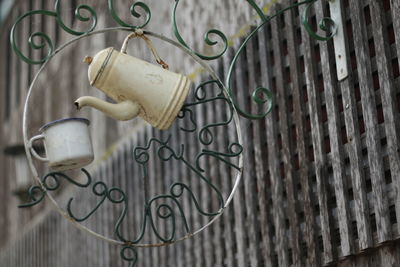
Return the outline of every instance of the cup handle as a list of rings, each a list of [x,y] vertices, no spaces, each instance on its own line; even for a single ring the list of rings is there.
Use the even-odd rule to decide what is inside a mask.
[[[28,143],[28,147],[32,155],[39,160],[42,161],[46,162],[50,160],[46,157],[42,157],[39,155],[37,153],[33,147],[33,142],[40,139],[44,139],[45,136],[43,135],[38,135],[31,138]]]

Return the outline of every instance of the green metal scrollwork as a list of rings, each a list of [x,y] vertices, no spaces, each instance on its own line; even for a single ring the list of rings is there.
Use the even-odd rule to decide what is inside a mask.
[[[246,0],[255,10],[260,18],[261,18],[262,21],[266,21],[268,17],[267,17],[259,6],[252,0]]]
[[[63,21],[62,21],[60,0],[57,0],[55,4],[55,9],[57,24],[65,31],[70,34],[78,36],[92,31],[96,28],[97,24],[97,15],[94,9],[91,7],[87,5],[82,4],[76,7],[75,12],[74,11],[75,16],[79,21],[86,22],[92,20],[92,23],[88,30],[84,31],[76,31],[69,27],[65,25]],[[90,16],[83,16],[81,12],[83,11],[84,10],[90,13]]]
[[[118,204],[124,202],[125,207],[127,205],[126,200],[126,195],[121,189],[114,187],[109,190],[108,191],[107,185],[103,182],[99,181],[94,184],[92,188],[92,192],[97,196],[103,197],[101,199],[95,207],[85,216],[81,218],[76,217],[72,212],[71,209],[71,204],[74,198],[70,198],[67,205],[67,210],[70,217],[79,222],[81,222],[87,220],[103,203],[107,198],[111,203]],[[112,196],[113,192],[117,192],[121,196],[120,198],[116,198]],[[124,213],[126,213],[126,209],[124,207],[123,215],[121,215],[121,217],[125,216]]]
[[[258,87],[252,92],[251,97],[254,102],[259,105],[266,105],[264,107],[265,111],[258,114],[251,114],[241,108],[232,89],[232,85],[233,71],[240,55],[244,50],[248,42],[256,35],[258,31],[273,19],[287,11],[302,5],[307,4],[307,6],[304,10],[302,17],[303,24],[306,30],[310,35],[311,37],[321,41],[326,41],[331,39],[336,33],[337,26],[331,18],[323,18],[320,23],[320,28],[325,31],[329,31],[330,27],[330,36],[324,37],[319,35],[314,32],[308,22],[308,14],[309,8],[318,0],[308,0],[299,2],[278,11],[274,14],[270,16],[265,16],[260,7],[252,0],[246,0],[256,11],[262,20],[262,23],[255,28],[245,39],[236,52],[228,70],[225,82],[225,85],[232,99],[233,104],[240,115],[249,119],[263,119],[272,109],[274,100],[272,91],[270,89],[263,87]],[[327,26],[331,24],[331,27]]]
[[[126,245],[128,246],[124,246],[121,250],[120,253],[121,258],[126,261],[131,263],[130,264],[129,267],[133,267],[136,265],[138,258],[138,254],[136,249],[132,246]],[[127,253],[131,253],[132,254],[131,256],[127,255]]]
[[[201,153],[197,156],[196,161],[196,166],[199,171],[204,172],[204,170],[200,165],[200,158],[203,156],[210,156],[215,158],[221,161],[238,170],[240,170],[240,168],[235,164],[225,159],[226,158],[232,158],[237,157],[242,153],[243,149],[243,148],[240,144],[236,143],[231,143],[228,148],[229,153],[218,152],[220,151],[214,151],[203,149]],[[236,151],[234,150],[237,149]]]
[[[232,122],[233,116],[233,108],[229,99],[224,96],[222,86],[218,80],[210,80],[201,83],[196,87],[195,92],[195,101],[193,102],[184,104],[182,109],[182,113],[179,117],[180,119],[184,118],[185,114],[189,113],[191,122],[194,128],[190,129],[181,128],[183,131],[192,132],[196,131],[198,127],[192,116],[193,116],[193,110],[191,110],[192,107],[216,101],[221,104],[225,104],[228,108],[228,116],[226,121],[213,123],[208,124],[201,128],[199,134],[198,138],[202,145],[208,145],[212,143],[214,139],[210,129],[214,127],[225,126]],[[207,97],[207,91],[205,87],[213,84],[217,85],[217,92],[216,96]],[[212,86],[211,90],[215,90]]]
[[[211,35],[215,35],[221,39],[223,44],[221,45],[223,46],[220,52],[215,55],[211,56],[204,55],[198,52],[192,50],[194,54],[195,54],[199,57],[204,60],[213,60],[218,58],[222,56],[226,51],[228,47],[228,40],[225,34],[219,30],[215,29],[211,29],[204,34],[204,41],[205,41],[207,45],[212,46],[217,45],[219,41],[214,41],[210,39]],[[172,14],[172,21],[173,31],[179,43],[186,47],[186,48],[191,49],[184,40],[179,32],[176,20],[176,14],[178,5],[180,0],[175,0],[175,3]]]
[[[48,60],[53,54],[54,50],[54,45],[52,40],[46,33],[40,32],[35,32],[29,35],[28,43],[31,49],[38,50],[45,49],[43,48],[47,47],[47,54],[43,58],[39,59],[33,59],[26,56],[21,50],[18,44],[18,40],[16,38],[16,30],[17,26],[24,18],[36,15],[42,15],[46,16],[55,17],[57,24],[65,31],[73,35],[81,35],[90,32],[94,30],[97,24],[97,15],[93,8],[87,5],[79,5],[75,10],[75,15],[78,20],[85,22],[92,20],[92,23],[88,30],[84,31],[76,31],[71,28],[67,27],[62,20],[61,15],[61,9],[60,0],[57,0],[55,4],[55,11],[41,10],[36,10],[28,12],[18,18],[12,27],[10,34],[10,41],[13,49],[18,56],[24,61],[29,64],[42,64]],[[90,13],[90,17],[83,16],[81,12],[84,10]],[[39,39],[43,42],[38,43],[37,39]]]
[[[151,11],[150,9],[145,3],[141,2],[136,2],[130,6],[130,14],[136,18],[140,18],[142,15],[136,11],[136,8],[139,7],[145,12],[146,17],[145,21],[142,25],[136,26],[127,23],[122,20],[117,14],[115,10],[114,4],[114,0],[108,0],[108,8],[113,19],[120,25],[124,27],[127,27],[135,29],[145,27],[149,22],[151,18]]]
[[[50,58],[54,50],[54,46],[52,41],[50,37],[46,34],[42,32],[37,32],[33,33],[29,36],[28,43],[31,49],[39,50],[47,46],[48,52],[47,50],[47,55],[43,58],[38,60],[34,60],[24,55],[17,44],[18,40],[16,38],[16,27],[24,18],[35,15],[40,15],[51,16],[55,17],[58,15],[55,12],[43,10],[34,10],[36,11],[31,11],[19,17],[14,24],[11,29],[10,36],[10,42],[15,53],[24,61],[29,64],[41,64],[45,62],[49,58]],[[35,38],[36,39],[40,38],[43,42],[39,44],[35,42]]]
[[[31,202],[24,204],[18,205],[18,208],[25,208],[34,206],[39,203],[44,199],[45,195],[45,193],[43,189],[39,186],[31,186],[28,191],[28,194],[31,200]],[[39,196],[36,195],[39,194]]]
[[[51,172],[45,175],[41,180],[43,186],[33,186],[29,189],[28,193],[32,201],[28,203],[17,206],[21,208],[31,207],[41,202],[44,198],[45,194],[45,190],[52,191],[59,189],[60,185],[60,177],[75,185],[83,188],[88,187],[91,183],[92,179],[89,173],[84,169],[80,170],[86,175],[87,181],[84,183],[80,183],[71,178],[63,173],[59,172]],[[37,199],[36,195],[39,191],[40,195]]]
[[[309,15],[308,15],[310,7],[318,0],[313,0],[311,1],[305,1],[309,3],[304,10],[303,14],[302,15],[302,23],[305,29],[311,37],[317,40],[322,41],[327,41],[333,38],[335,35],[337,31],[337,25],[331,18],[327,17],[322,18],[320,22],[319,23],[319,28],[324,31],[330,34],[326,36],[324,36],[320,35],[315,32],[314,31],[309,23]]]

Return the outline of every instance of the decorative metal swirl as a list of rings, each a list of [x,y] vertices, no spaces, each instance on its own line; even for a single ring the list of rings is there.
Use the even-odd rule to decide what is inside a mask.
[[[13,49],[18,56],[24,61],[29,64],[42,64],[51,57],[54,51],[54,45],[52,40],[46,33],[40,32],[35,32],[29,35],[28,43],[30,48],[35,50],[39,50],[43,49],[47,46],[47,54],[43,58],[35,60],[26,56],[21,50],[18,45],[18,40],[16,40],[16,30],[17,26],[24,18],[29,17],[35,15],[42,15],[46,16],[55,17],[57,24],[65,31],[73,35],[81,35],[90,32],[94,30],[97,24],[97,17],[96,13],[93,8],[87,5],[79,5],[75,10],[75,15],[77,19],[81,21],[86,22],[91,20],[92,22],[91,26],[85,31],[76,31],[71,28],[67,27],[63,22],[61,16],[61,11],[60,0],[57,0],[55,4],[55,11],[41,10],[36,10],[28,12],[18,18],[12,27],[10,34],[10,41]],[[89,12],[91,16],[85,17],[80,13],[84,10]],[[39,43],[38,39],[41,41]]]
[[[31,207],[41,202],[44,198],[46,190],[50,191],[54,191],[60,188],[60,177],[75,185],[83,188],[88,187],[91,183],[92,179],[89,173],[84,169],[80,170],[86,175],[87,181],[84,183],[80,183],[71,178],[63,173],[59,172],[51,172],[45,175],[41,180],[41,186],[34,186],[30,187],[28,193],[32,201],[28,203],[17,206],[21,208]],[[39,193],[40,195],[39,197],[35,196]]]
[[[213,142],[214,138],[212,133],[210,129],[214,127],[222,126],[226,126],[232,121],[233,117],[233,108],[229,99],[224,96],[222,84],[217,80],[210,80],[201,83],[195,90],[195,102],[189,103],[184,104],[182,111],[178,118],[183,119],[188,112],[193,129],[188,129],[181,127],[181,130],[188,132],[192,132],[196,131],[198,127],[196,123],[193,118],[193,110],[190,109],[195,106],[217,101],[222,104],[225,104],[228,109],[228,116],[226,121],[208,124],[201,128],[199,134],[198,138],[202,145],[209,145]],[[216,96],[208,97],[206,86],[213,84],[217,85],[218,90]],[[213,90],[215,90],[215,87],[209,87]]]
[[[46,60],[50,58],[54,50],[54,46],[52,41],[50,37],[46,34],[42,32],[37,32],[33,33],[29,36],[28,43],[31,49],[38,50],[45,48],[47,45],[47,55],[43,58],[38,60],[34,60],[24,55],[18,46],[15,34],[17,25],[25,18],[31,16],[38,14],[43,15],[56,17],[57,15],[55,12],[43,10],[36,10],[27,13],[19,17],[16,21],[11,29],[10,36],[10,41],[13,49],[18,56],[24,61],[29,64],[43,64]],[[37,42],[37,39],[41,39],[42,42],[40,43]]]
[[[213,60],[218,58],[222,56],[226,51],[228,47],[228,40],[225,34],[219,30],[216,29],[212,29],[207,31],[204,35],[204,40],[207,45],[212,46],[217,45],[219,41],[214,41],[210,39],[212,35],[216,35],[218,37],[222,40],[223,46],[220,52],[219,51],[216,55],[210,56],[204,55],[198,52],[192,50],[192,52],[202,59],[205,60]],[[184,40],[180,33],[179,32],[176,20],[176,13],[178,5],[180,0],[175,0],[175,3],[172,14],[172,21],[173,31],[176,37],[180,44],[189,49],[191,49]]]
[[[171,136],[169,136],[166,141],[163,141],[152,137],[145,147],[135,147],[134,154],[135,161],[142,166],[144,175],[147,180],[149,155],[148,151],[152,144],[158,144],[156,156],[163,161],[168,161],[172,159],[180,161],[192,172],[194,173],[196,178],[198,178],[208,186],[217,196],[219,203],[219,207],[217,211],[208,212],[202,209],[194,194],[188,186],[180,182],[175,183],[170,186],[169,195],[162,195],[166,198],[173,197],[175,200],[182,196],[184,189],[188,192],[199,213],[206,216],[214,216],[218,214],[220,210],[224,205],[224,201],[221,193],[217,187],[206,177],[202,174],[202,170],[197,168],[186,160],[184,156],[184,145],[182,144],[179,152],[174,151],[168,144]],[[187,225],[185,217],[183,216],[185,227],[188,231],[190,229]],[[199,156],[196,159],[196,165],[198,165]],[[180,205],[177,201],[177,205],[180,211],[181,209]],[[154,199],[153,199],[149,201],[150,205]],[[160,195],[155,198],[160,198]]]
[[[101,197],[101,199],[92,211],[89,212],[86,216],[79,218],[72,213],[71,208],[71,204],[74,198],[70,198],[67,205],[67,210],[70,217],[79,222],[85,221],[86,220],[101,206],[107,198],[110,202],[115,204],[124,203],[124,209],[123,214],[126,213],[126,195],[121,189],[114,187],[110,189],[108,189],[107,185],[103,182],[99,181],[99,182],[94,183],[92,187],[92,192],[97,196]],[[115,192],[121,196],[118,198],[114,197]],[[121,216],[118,220],[122,219],[122,214]]]
[[[62,22],[60,0],[57,0],[55,4],[55,8],[56,18],[57,23],[62,29],[70,34],[77,36],[93,31],[96,27],[97,23],[97,15],[93,8],[87,5],[83,4],[77,6],[74,13],[76,18],[80,21],[85,22],[92,21],[92,23],[90,27],[85,31],[76,31],[69,27],[65,25],[63,21]],[[86,16],[82,15],[81,11],[86,11],[90,13],[90,16]]]
[[[144,23],[142,25],[136,26],[127,23],[122,20],[117,14],[114,7],[114,0],[108,0],[108,8],[113,19],[120,25],[124,27],[127,27],[135,29],[145,27],[149,22],[151,18],[151,11],[150,9],[145,3],[141,2],[135,2],[135,3],[131,5],[130,10],[131,15],[135,17],[135,18],[139,18],[143,15],[137,12],[136,8],[139,7],[145,12],[146,19]]]
[[[136,265],[138,258],[138,254],[136,249],[132,246],[126,245],[128,246],[124,246],[121,250],[120,255],[122,259],[130,263],[129,267],[133,267]],[[131,256],[126,254],[130,252],[130,253],[134,255]]]
[[[18,208],[24,208],[31,207],[39,203],[44,199],[45,195],[45,193],[43,189],[39,186],[31,186],[28,191],[28,194],[31,200],[31,202],[24,204],[18,205]],[[40,194],[39,195],[39,196],[36,195]]]
[[[337,24],[331,18],[327,17],[322,18],[319,23],[319,28],[324,31],[330,34],[326,36],[323,36],[318,34],[314,31],[309,23],[309,15],[308,15],[310,7],[318,0],[313,0],[311,1],[304,1],[306,2],[310,2],[306,7],[302,15],[302,23],[305,29],[311,37],[317,40],[322,41],[327,41],[333,38],[337,32]]]
[[[217,152],[219,151],[214,151],[203,149],[201,153],[197,156],[196,161],[196,166],[199,171],[204,172],[204,170],[200,165],[200,158],[204,156],[210,156],[215,158],[222,162],[223,162],[234,168],[238,170],[240,170],[240,169],[237,165],[232,163],[232,162],[225,159],[226,158],[233,158],[237,157],[242,153],[243,149],[242,145],[238,143],[231,143],[228,148],[229,153]]]
[[[236,52],[228,70],[225,82],[225,85],[232,99],[233,104],[240,115],[249,119],[263,119],[272,109],[274,101],[273,94],[270,89],[263,87],[259,87],[254,90],[251,95],[251,98],[255,103],[264,107],[264,111],[257,114],[251,114],[241,108],[232,89],[232,82],[233,72],[240,55],[244,50],[247,44],[257,33],[257,32],[274,18],[289,10],[297,7],[301,5],[308,4],[304,11],[302,16],[303,20],[303,25],[312,38],[323,41],[326,41],[332,38],[336,33],[337,26],[333,26],[331,33],[328,37],[323,37],[313,32],[308,22],[308,13],[310,6],[318,0],[308,0],[297,3],[280,10],[270,16],[265,16],[260,7],[252,0],[245,0],[248,1],[262,19],[262,23],[253,30],[245,39]],[[328,30],[328,25],[335,25],[334,21],[329,18],[323,18],[321,21],[320,26],[322,30]]]
[[[268,17],[267,17],[259,6],[252,0],[246,0],[255,10],[260,18],[263,20],[261,21],[266,21]]]

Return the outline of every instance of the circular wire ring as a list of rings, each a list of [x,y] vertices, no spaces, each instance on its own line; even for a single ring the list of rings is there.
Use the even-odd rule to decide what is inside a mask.
[[[30,85],[25,102],[23,113],[23,136],[26,155],[34,179],[42,188],[44,193],[49,199],[54,206],[57,212],[78,228],[85,231],[99,239],[103,240],[116,245],[126,245],[124,242],[107,237],[92,230],[78,222],[69,216],[67,212],[61,208],[57,202],[46,189],[40,178],[32,160],[32,157],[29,151],[27,126],[28,118],[28,112],[30,105],[30,100],[34,86],[40,75],[52,58],[64,49],[80,40],[94,35],[108,33],[106,32],[123,31],[132,32],[132,29],[127,27],[114,27],[90,32],[74,38],[62,45],[53,52],[43,64],[34,77]],[[129,244],[133,247],[155,247],[169,245],[176,242],[184,240],[201,232],[209,226],[222,215],[223,211],[231,202],[234,194],[237,190],[242,177],[243,161],[243,154],[240,154],[238,160],[238,170],[233,188],[225,202],[224,206],[219,211],[217,215],[213,217],[210,221],[195,231],[173,241],[168,243],[147,243]],[[220,80],[218,76],[210,66],[203,61],[191,51],[182,45],[166,37],[150,31],[143,31],[146,35],[151,36],[160,40],[168,43],[178,48],[193,59],[207,71],[211,75],[213,79],[217,80],[222,87],[226,98],[232,102],[227,89]],[[242,136],[240,128],[240,123],[238,114],[234,106],[232,104],[233,112],[233,118],[237,134],[238,143],[242,145]]]

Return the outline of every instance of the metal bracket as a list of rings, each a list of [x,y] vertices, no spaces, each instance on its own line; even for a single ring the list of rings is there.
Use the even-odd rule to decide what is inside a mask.
[[[331,18],[335,23],[337,27],[337,31],[333,38],[335,55],[336,64],[338,80],[341,81],[348,77],[348,69],[347,62],[346,47],[344,35],[344,28],[341,4],[341,0],[330,0],[329,3],[330,8]]]

